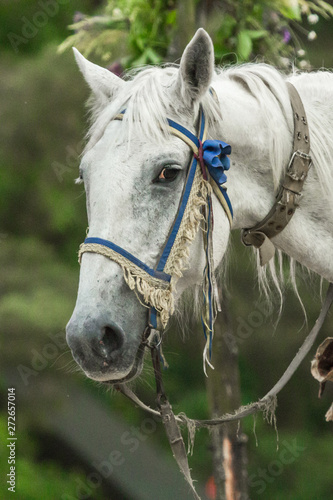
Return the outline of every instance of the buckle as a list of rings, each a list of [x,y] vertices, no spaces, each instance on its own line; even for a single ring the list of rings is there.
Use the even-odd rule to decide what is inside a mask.
[[[310,168],[312,164],[312,159],[310,155],[301,151],[297,150],[293,154],[287,167],[286,176],[290,177],[293,181],[297,181],[304,182],[308,174]],[[298,165],[298,168],[295,169],[293,166],[295,158],[300,158],[308,163],[308,165],[302,164]],[[288,190],[288,185],[284,187]]]
[[[305,160],[309,162],[309,167],[308,167],[309,169],[312,163],[312,156],[304,152],[297,150],[293,152],[293,154],[288,165],[287,171],[288,170],[290,170],[294,161],[295,157],[298,157]]]

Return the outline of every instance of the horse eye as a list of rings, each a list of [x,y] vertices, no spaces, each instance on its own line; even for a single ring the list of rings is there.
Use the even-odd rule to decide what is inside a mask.
[[[164,167],[158,176],[153,182],[171,182],[175,180],[179,172],[179,169],[173,168]]]

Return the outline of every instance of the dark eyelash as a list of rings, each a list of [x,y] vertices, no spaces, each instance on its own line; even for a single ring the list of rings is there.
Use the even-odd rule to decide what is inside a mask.
[[[156,183],[166,183],[171,182],[176,179],[177,176],[181,169],[177,168],[173,168],[173,166],[171,165],[165,165],[161,170],[157,177],[151,182]],[[168,171],[170,175],[171,174],[170,178],[164,177],[164,179],[160,177],[164,171],[167,173]],[[172,173],[174,173],[174,176],[172,176]]]

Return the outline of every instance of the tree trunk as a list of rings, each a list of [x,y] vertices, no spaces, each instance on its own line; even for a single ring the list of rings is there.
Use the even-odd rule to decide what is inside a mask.
[[[192,38],[196,30],[196,0],[178,0],[177,5],[177,19],[176,26],[172,42],[169,47],[167,57],[167,61],[177,61],[181,56],[186,46]]]
[[[240,385],[238,367],[238,352],[236,343],[233,337],[226,300],[222,306],[223,312],[218,315],[215,325],[215,335],[212,360],[215,370],[209,370],[209,377],[207,381],[207,388],[212,418],[237,409],[241,404]],[[246,437],[236,422],[220,427],[214,428],[212,433],[214,477],[217,488],[217,500],[223,499],[230,500],[248,500],[247,488],[246,453]],[[177,21],[172,42],[169,47],[167,61],[177,61],[199,26],[205,27],[209,24],[214,24],[214,18],[219,2],[213,0],[177,0]],[[198,328],[201,338],[202,332],[201,324]]]
[[[227,304],[224,298],[222,305],[222,312],[218,314],[215,324],[215,334],[213,346],[212,363],[215,369],[210,371],[207,380],[207,388],[212,418],[219,416],[237,409],[241,404],[240,383],[238,365],[238,349],[232,330]],[[242,433],[240,425],[237,422],[214,428],[212,434],[213,460],[214,477],[217,490],[216,500],[248,500],[247,485],[247,463],[246,448],[247,436]]]

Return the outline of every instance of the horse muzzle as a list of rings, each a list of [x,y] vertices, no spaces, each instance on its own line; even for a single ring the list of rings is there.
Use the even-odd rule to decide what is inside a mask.
[[[93,319],[89,315],[83,320],[77,319],[74,313],[66,328],[66,340],[72,352],[73,358],[89,378],[97,381],[114,383],[132,379],[139,375],[142,369],[144,352],[144,344],[134,345],[128,342],[128,338],[122,328],[114,322],[102,317]]]

